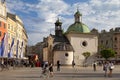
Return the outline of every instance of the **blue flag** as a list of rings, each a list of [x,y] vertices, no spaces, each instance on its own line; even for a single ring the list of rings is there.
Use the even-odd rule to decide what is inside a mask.
[[[10,50],[8,54],[8,58],[12,58],[13,56],[13,52],[12,51],[14,43],[14,38],[13,38],[10,48]]]
[[[4,42],[5,34],[4,37],[2,39],[0,49],[0,55],[2,58],[4,51]]]
[[[22,41],[21,46],[20,58],[23,58],[23,43]]]
[[[19,40],[17,40],[16,52],[16,58],[18,58],[19,57],[18,52],[18,50]]]
[[[6,32],[4,36],[2,39],[0,49],[0,56],[3,57],[7,57],[8,49],[8,36]]]

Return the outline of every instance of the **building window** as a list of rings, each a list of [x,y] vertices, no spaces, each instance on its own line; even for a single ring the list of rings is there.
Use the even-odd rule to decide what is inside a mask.
[[[0,22],[0,28],[2,25],[0,20]]]
[[[8,24],[8,29],[10,29],[10,24]]]
[[[117,37],[115,37],[115,41],[117,41]]]
[[[11,26],[11,31],[13,31],[13,26]]]
[[[4,24],[4,30],[6,28],[6,24]]]
[[[68,53],[65,53],[65,56],[68,57],[69,56]]]
[[[86,47],[87,45],[87,41],[83,41],[82,44],[82,46]]]
[[[7,33],[4,33],[4,37],[5,35]]]
[[[106,46],[108,43],[108,39],[106,42]]]
[[[101,40],[101,44],[103,44],[103,40]]]
[[[0,33],[0,38],[2,35],[1,34],[1,30]]]

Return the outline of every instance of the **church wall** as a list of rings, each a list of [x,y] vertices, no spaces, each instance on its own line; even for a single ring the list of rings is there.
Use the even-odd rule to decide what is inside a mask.
[[[59,60],[61,65],[71,65],[73,60],[73,51],[55,51],[54,54],[54,64],[55,66],[58,60]],[[67,55],[68,53],[68,57]]]
[[[48,48],[44,48],[43,51],[43,61],[48,61]]]
[[[97,53],[98,47],[98,40],[97,36],[90,34],[70,34],[66,36],[68,37],[68,38],[75,51],[74,54],[74,60],[77,66],[78,65],[82,65],[85,59],[83,55],[81,54],[85,52],[90,52],[91,54],[92,55],[96,53]],[[90,62],[94,61],[94,59],[92,56],[90,59],[89,57],[88,63],[92,63]],[[83,46],[83,42],[87,43],[86,44],[86,46]]]

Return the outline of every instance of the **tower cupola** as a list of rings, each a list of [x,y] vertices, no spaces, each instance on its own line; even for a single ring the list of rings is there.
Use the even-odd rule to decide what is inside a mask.
[[[60,36],[62,35],[62,27],[61,29],[62,22],[59,21],[59,17],[58,19],[55,23],[55,35]]]
[[[75,22],[82,22],[82,15],[79,11],[78,9],[77,11],[74,15],[75,19]]]

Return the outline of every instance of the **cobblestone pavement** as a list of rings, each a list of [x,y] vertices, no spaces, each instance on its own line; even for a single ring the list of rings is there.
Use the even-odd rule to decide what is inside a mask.
[[[104,77],[104,70],[103,72],[102,67],[97,67],[97,71],[93,71],[92,67],[74,67],[76,68],[68,67],[61,67],[61,71],[59,72],[60,71],[56,71],[56,67],[54,67],[54,77],[43,78],[45,77],[40,78],[41,70],[41,68],[18,68],[14,70],[12,69],[0,72],[0,80],[120,80],[120,66],[116,66],[114,70],[113,71],[113,76],[111,77]]]

